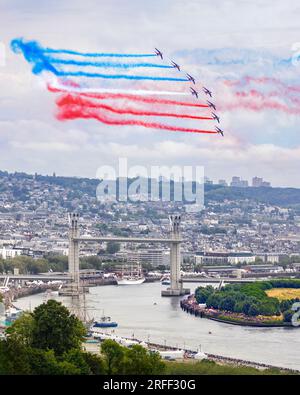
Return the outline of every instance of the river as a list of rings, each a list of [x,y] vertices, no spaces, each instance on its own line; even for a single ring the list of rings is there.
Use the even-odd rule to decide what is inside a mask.
[[[86,304],[88,313],[91,317],[98,318],[102,316],[104,310],[105,315],[111,316],[112,320],[118,322],[119,326],[115,329],[115,333],[123,336],[136,338],[157,343],[193,349],[197,349],[201,346],[202,351],[214,354],[294,369],[300,370],[300,328],[262,328],[244,327],[221,323],[202,318],[192,316],[182,311],[179,305],[179,298],[160,297],[160,292],[163,287],[159,282],[154,283],[145,283],[141,285],[122,286],[110,285],[90,288],[90,293],[86,295]],[[14,305],[27,310],[32,309],[45,301],[45,294],[39,294],[19,299]],[[69,305],[71,298],[55,296],[55,299]],[[192,283],[186,286],[193,288]]]

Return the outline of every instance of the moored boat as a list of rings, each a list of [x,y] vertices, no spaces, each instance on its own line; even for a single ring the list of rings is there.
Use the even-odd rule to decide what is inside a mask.
[[[104,328],[117,327],[118,325],[118,323],[114,321],[111,321],[111,317],[107,316],[103,316],[99,319],[101,320],[95,320],[92,325],[91,328],[92,331],[93,329],[94,328]]]
[[[129,271],[124,268],[124,266],[122,266],[122,271],[121,276],[116,278],[117,284],[120,285],[137,285],[141,284],[145,282],[145,278],[142,273],[141,267],[139,263],[136,264],[138,265],[131,265],[130,269]]]

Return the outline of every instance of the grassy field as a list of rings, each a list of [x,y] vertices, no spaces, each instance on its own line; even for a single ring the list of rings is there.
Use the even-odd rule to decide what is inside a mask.
[[[252,367],[239,366],[220,364],[218,364],[213,361],[209,361],[208,360],[195,362],[191,361],[181,362],[166,362],[167,369],[165,374],[174,375],[273,375],[291,374],[293,373],[283,372],[276,368],[270,369],[259,370]]]
[[[273,297],[276,298],[281,301],[284,300],[288,300],[298,298],[300,298],[300,289],[294,288],[274,288],[272,289],[266,291],[266,292],[269,297]]]

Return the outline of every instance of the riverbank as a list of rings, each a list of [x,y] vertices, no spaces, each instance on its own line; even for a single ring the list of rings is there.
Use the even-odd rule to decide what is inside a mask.
[[[46,292],[48,290],[54,291],[58,291],[59,287],[59,284],[41,284],[39,285],[35,285],[28,287],[14,288],[10,288],[10,290],[6,292],[1,296],[3,296],[4,304],[8,306],[9,305],[13,302],[19,299],[37,294]]]
[[[205,353],[207,357],[207,361],[215,362],[216,364],[235,368],[250,368],[255,369],[260,371],[265,370],[269,370],[274,372],[290,374],[300,374],[300,370],[286,368],[269,364],[260,363],[246,360],[218,355],[209,353]],[[133,341],[147,345],[147,348],[154,350],[167,351],[174,351],[179,349],[174,347],[151,342],[144,341],[140,339],[133,337],[129,338],[129,337],[122,336],[122,339],[129,341]],[[194,355],[198,352],[195,350],[185,348],[181,348],[184,352],[184,358],[176,363],[179,364],[184,362],[187,363],[196,363],[201,362],[194,359]],[[99,354],[99,343],[91,345],[88,350]],[[100,332],[104,335],[108,334],[104,332]]]
[[[207,309],[199,305],[195,300],[194,295],[190,295],[189,297],[185,299],[180,301],[180,306],[182,310],[197,317],[204,318],[223,323],[234,325],[267,328],[265,327],[282,328],[294,328],[290,323],[286,323],[274,317],[250,317],[211,309]]]

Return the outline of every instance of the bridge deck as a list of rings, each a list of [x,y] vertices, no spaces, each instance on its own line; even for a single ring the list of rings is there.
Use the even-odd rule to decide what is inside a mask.
[[[151,238],[129,237],[110,237],[104,236],[96,237],[80,236],[82,237],[73,238],[74,241],[83,242],[107,242],[111,241],[120,242],[124,242],[145,243],[179,243],[183,242],[183,240],[178,238],[179,239],[175,238],[174,239],[170,238],[165,239],[163,238]]]
[[[5,279],[3,278],[9,277],[10,280],[24,280],[31,281],[29,280],[54,281],[70,281],[71,279],[72,278],[68,275],[63,274],[61,275],[55,275],[42,274],[38,275],[0,275],[0,279]]]

